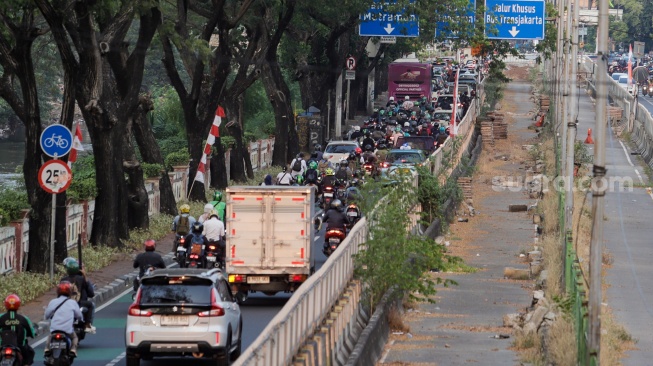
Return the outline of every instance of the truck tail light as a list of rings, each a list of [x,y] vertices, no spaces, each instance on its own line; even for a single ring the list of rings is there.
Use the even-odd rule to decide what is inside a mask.
[[[241,275],[237,275],[231,274],[233,275],[229,275],[229,282],[232,283],[239,283],[246,282],[246,276]]]
[[[294,275],[289,275],[289,281],[292,282],[303,282],[306,280],[307,276],[306,275],[296,274],[292,274]]]

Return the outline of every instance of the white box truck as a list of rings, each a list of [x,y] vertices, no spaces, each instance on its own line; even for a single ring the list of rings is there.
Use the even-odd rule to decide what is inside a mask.
[[[226,189],[226,270],[232,290],[240,301],[244,301],[250,292],[259,291],[271,296],[279,292],[293,292],[315,271],[315,256],[312,250],[314,238],[313,217],[315,213],[315,192],[313,187],[297,186],[234,186]]]

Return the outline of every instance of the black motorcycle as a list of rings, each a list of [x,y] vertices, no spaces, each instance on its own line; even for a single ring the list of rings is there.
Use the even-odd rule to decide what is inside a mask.
[[[176,242],[175,240],[176,245],[175,254],[176,252],[175,259],[181,269],[186,267],[186,262],[187,250],[185,246],[185,239],[184,237],[180,237],[178,236]]]
[[[195,242],[190,244],[190,251],[187,255],[185,263],[185,268],[204,268],[205,264],[202,255],[203,248],[204,244]]]
[[[70,348],[72,341],[65,332],[55,331],[50,334],[50,353],[44,356],[44,364],[50,366],[68,366],[72,365],[74,358],[70,352]]]
[[[0,366],[23,366],[23,358],[22,353],[18,345],[18,341],[17,336],[15,332],[11,330],[3,330],[1,334],[2,346],[0,349]]]
[[[205,251],[206,267],[209,268],[220,268],[225,269],[225,261],[224,263],[225,256],[219,241],[209,241]]]

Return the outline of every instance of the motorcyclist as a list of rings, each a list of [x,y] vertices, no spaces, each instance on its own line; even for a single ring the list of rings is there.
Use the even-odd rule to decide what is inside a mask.
[[[310,161],[312,162],[309,162],[308,168],[304,174],[305,182],[308,186],[308,184],[313,184],[317,185],[318,184],[318,180],[319,174],[317,170],[318,166],[318,163],[314,161]]]
[[[327,168],[325,172],[325,176],[323,178],[321,182],[321,189],[322,191],[325,186],[330,186],[335,187],[336,183],[336,179],[334,170],[331,168]]]
[[[198,222],[203,223],[207,220],[209,219],[210,212],[214,210],[214,206],[212,204],[208,203],[204,206],[204,213],[198,218]]]
[[[195,222],[192,227],[191,231],[192,232],[185,237],[185,246],[187,250],[187,256],[191,254],[199,254],[200,259],[203,265],[205,260],[204,256],[205,246],[207,242],[206,237],[202,234],[204,229],[202,224],[198,222]],[[199,253],[195,253],[192,251],[193,247],[193,244],[200,244],[201,248]]]
[[[220,254],[222,262],[224,263],[226,251],[225,232],[225,227],[223,222],[219,218],[217,212],[213,211],[210,215],[210,219],[204,223],[204,227],[202,233],[206,239],[206,243],[217,243],[220,248]]]
[[[176,239],[186,236],[190,231],[190,229],[197,219],[190,215],[190,207],[187,203],[180,206],[180,214],[176,216],[173,220],[172,231],[176,233]],[[176,251],[177,240],[174,241],[172,251]]]
[[[287,168],[285,165],[282,169],[282,172],[279,173],[276,178],[276,184],[278,185],[291,186],[293,182],[293,178],[291,174],[287,172]]]
[[[332,200],[331,207],[323,214],[322,221],[318,227],[318,231],[321,227],[322,223],[326,223],[327,224],[326,229],[339,229],[346,230],[346,226],[349,224],[349,220],[345,213],[342,210],[343,206],[341,201],[338,199]],[[327,249],[328,244],[325,240],[324,249]]]
[[[45,311],[44,318],[50,320],[50,333],[57,331],[66,333],[71,341],[70,354],[73,358],[77,356],[78,338],[74,331],[73,325],[75,320],[83,321],[83,316],[78,304],[70,299],[72,292],[72,284],[67,281],[62,281],[57,286],[57,298],[50,301]],[[44,352],[44,357],[47,358],[51,356],[50,343],[51,335],[47,339]]]
[[[365,137],[362,142],[362,145],[363,151],[374,151],[375,146],[375,142],[373,138],[371,136],[369,132],[368,131],[365,135]]]
[[[360,126],[355,126],[354,128],[354,132],[351,134],[350,139],[353,140],[357,140],[361,137],[363,136]]]
[[[214,197],[213,201],[209,202],[213,207],[213,210],[216,210],[219,216],[220,220],[224,222],[224,220],[226,209],[226,204],[223,200],[223,193],[219,191],[214,192]]]
[[[360,158],[354,153],[356,152],[353,152],[349,154],[347,161],[348,163],[348,167],[351,172],[353,172],[359,169]]]
[[[343,159],[342,159],[339,164],[337,171],[335,172],[335,176],[337,180],[341,182],[346,184],[349,180],[353,173],[352,172],[349,167],[349,164],[347,160]]]
[[[77,301],[80,307],[86,307],[88,311],[85,318],[85,332],[95,334],[96,328],[92,325],[94,318],[95,304],[88,299],[95,297],[94,286],[87,278],[85,272],[81,269],[78,261],[74,258],[68,258],[64,259],[64,267],[68,275],[64,277],[60,280],[70,282],[73,286],[73,291],[71,298]]]
[[[322,147],[320,144],[316,144],[314,147],[314,153],[312,153],[316,155],[316,157],[315,161],[317,162],[321,161],[323,156]]]
[[[156,247],[156,243],[154,239],[149,239],[144,242],[144,246],[145,252],[138,254],[134,260],[133,264],[133,268],[138,268],[139,272],[138,279],[142,278],[150,267],[163,269],[166,268],[165,263],[159,253],[155,252]],[[136,280],[134,283],[134,292],[138,288]]]
[[[21,301],[17,294],[9,294],[4,301],[4,305],[7,312],[0,315],[0,330],[5,331],[13,331],[16,336],[16,342],[15,346],[19,348],[23,359],[23,365],[30,366],[33,362],[35,354],[34,350],[28,343],[27,338],[35,338],[36,334],[33,325],[29,318],[17,313],[21,305]]]

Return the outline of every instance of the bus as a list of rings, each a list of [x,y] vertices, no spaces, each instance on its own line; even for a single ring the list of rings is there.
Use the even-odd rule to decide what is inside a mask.
[[[405,98],[405,96],[409,96],[411,100],[417,100],[422,96],[431,97],[431,65],[427,63],[421,63],[416,59],[400,59],[388,65],[388,92],[389,97],[394,97],[398,101]]]

